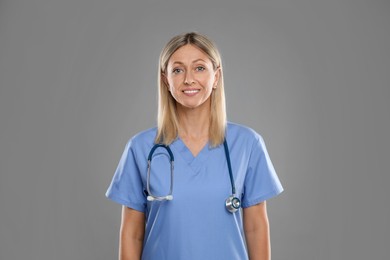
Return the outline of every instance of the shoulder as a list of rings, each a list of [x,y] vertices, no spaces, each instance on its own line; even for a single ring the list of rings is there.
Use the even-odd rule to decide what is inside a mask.
[[[154,128],[150,128],[137,133],[129,140],[131,140],[135,142],[142,141],[142,142],[146,140],[152,139],[152,143],[156,135],[157,129],[156,127],[152,127]]]
[[[157,132],[157,128],[155,127],[153,127],[139,132],[130,138],[127,142],[127,146],[132,148],[143,147],[147,146],[148,147],[153,145],[154,144],[154,140]]]
[[[249,127],[244,125],[231,122],[228,122],[227,127],[227,139],[231,139],[248,142],[254,144],[252,143],[258,142],[262,143],[264,142],[262,136],[257,132],[253,129]]]

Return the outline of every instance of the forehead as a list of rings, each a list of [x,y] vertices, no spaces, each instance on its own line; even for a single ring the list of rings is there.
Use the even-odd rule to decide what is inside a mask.
[[[190,63],[192,62],[200,59],[206,62],[211,62],[207,54],[197,47],[193,45],[189,44],[188,44],[181,47],[174,52],[170,58],[168,62],[169,64],[178,63]]]

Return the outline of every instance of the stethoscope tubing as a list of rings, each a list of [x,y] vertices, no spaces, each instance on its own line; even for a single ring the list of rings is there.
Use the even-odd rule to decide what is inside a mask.
[[[224,139],[224,149],[227,162],[229,174],[232,190],[232,195],[234,196],[236,192],[234,180],[232,172],[232,169],[231,165],[229,149],[227,143],[226,139]]]
[[[174,175],[174,157],[172,152],[169,146],[162,144],[155,144],[152,148],[148,156],[148,160],[147,181],[147,190],[148,194],[147,199],[148,201],[152,201],[156,200],[160,201],[167,200],[172,200],[173,198],[173,194],[172,196],[173,191]],[[162,147],[166,149],[169,155],[170,159],[170,169],[171,173],[170,188],[168,195],[164,196],[157,196],[153,195],[150,189],[150,179],[151,167],[151,163],[153,156],[154,151],[160,147]]]
[[[147,193],[148,191],[147,200],[149,201],[153,201],[157,200],[158,201],[170,200],[174,199],[172,193],[173,193],[174,171],[174,157],[172,152],[169,146],[164,144],[155,144],[152,148],[148,155],[147,183]],[[154,151],[160,147],[166,149],[168,153],[170,158],[171,169],[171,178],[170,189],[168,195],[164,196],[156,196],[151,192],[150,187],[151,164]],[[232,213],[236,212],[241,206],[241,202],[239,198],[237,198],[235,194],[236,192],[233,174],[231,165],[229,149],[227,144],[226,137],[224,140],[224,148],[228,169],[231,186],[232,190],[232,194],[226,199],[225,204],[227,210]]]

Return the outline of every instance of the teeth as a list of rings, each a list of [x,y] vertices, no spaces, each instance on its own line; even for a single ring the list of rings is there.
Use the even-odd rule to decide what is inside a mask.
[[[185,90],[182,92],[189,94],[191,94],[199,92],[199,90]]]

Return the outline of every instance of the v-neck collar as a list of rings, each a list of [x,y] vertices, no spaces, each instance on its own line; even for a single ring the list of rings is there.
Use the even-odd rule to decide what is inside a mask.
[[[190,150],[185,144],[179,136],[172,144],[172,145],[177,152],[180,156],[194,171],[194,172],[198,172],[198,171],[207,157],[211,149],[208,141],[196,156],[194,156]]]

